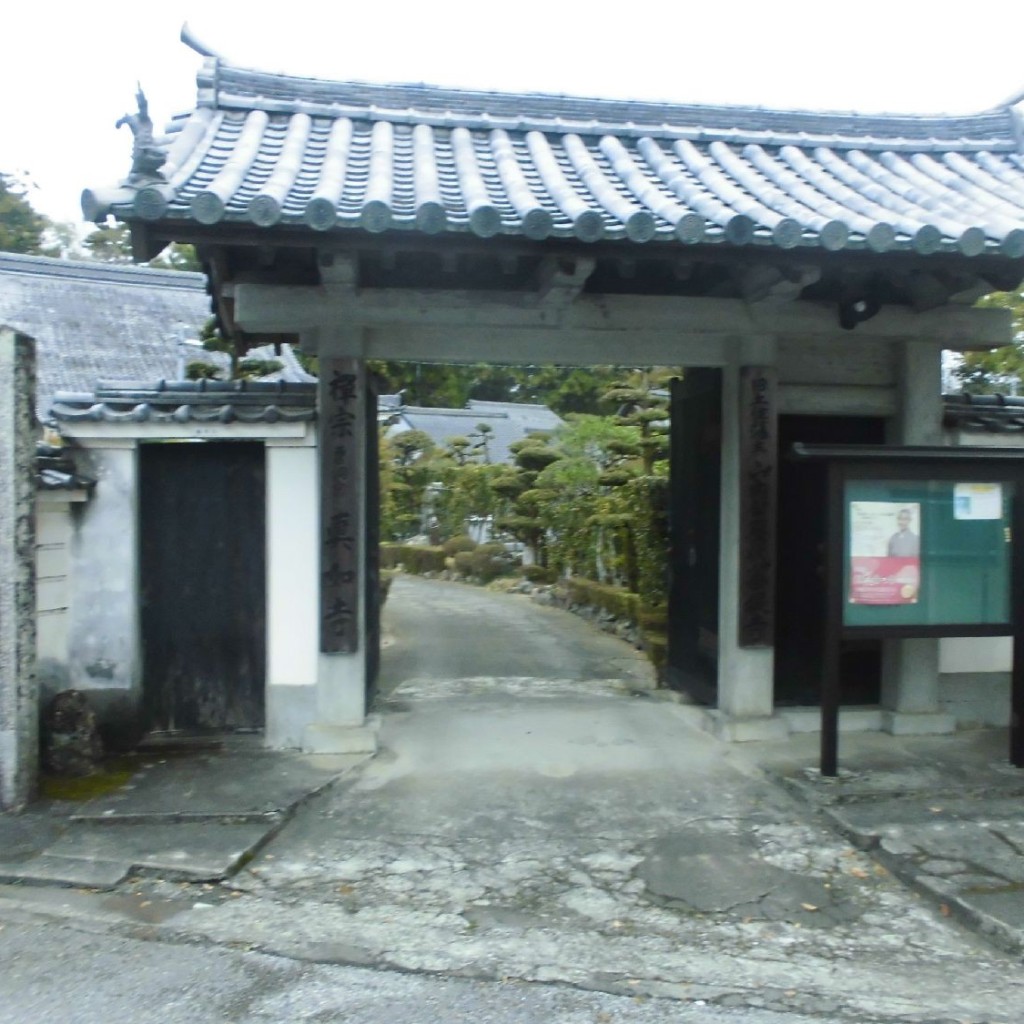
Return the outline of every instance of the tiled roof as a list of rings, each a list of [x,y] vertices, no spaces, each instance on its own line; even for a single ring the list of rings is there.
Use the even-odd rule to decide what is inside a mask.
[[[267,423],[312,421],[315,417],[316,385],[307,383],[235,381],[160,381],[153,385],[118,382],[99,385],[93,394],[57,393],[50,413],[57,423],[92,422],[119,423]]]
[[[1024,397],[999,394],[977,395],[965,393],[943,395],[944,426],[965,431],[980,431],[994,433],[1013,433],[1024,434]]]
[[[1006,107],[968,116],[862,115],[594,100],[559,96],[498,94],[406,85],[335,83],[239,69],[210,57],[200,74],[197,108],[170,127],[160,179],[83,193],[83,208],[89,220],[111,213],[124,220],[304,228],[323,234],[342,231],[498,234],[532,239],[618,240],[676,246],[700,243],[752,244],[787,249],[806,247],[1024,256],[1024,169],[1018,113]]]
[[[478,424],[485,424],[492,429],[487,436],[487,460],[494,464],[512,462],[511,444],[533,433],[554,430],[565,422],[548,408],[540,405],[477,401],[471,399],[466,409],[456,409],[403,406],[396,409],[388,407],[394,425],[388,431],[389,436],[409,429],[424,431],[438,446],[443,446],[450,438],[477,435]]]
[[[37,415],[44,420],[56,392],[90,392],[100,379],[151,380],[181,377],[185,364],[198,360],[226,368],[227,356],[184,345],[185,340],[196,339],[211,314],[204,275],[198,273],[0,253],[0,320],[37,339]],[[285,365],[276,375],[293,381],[314,380],[302,368],[287,345],[278,356],[271,347],[249,350],[249,358],[277,359]]]
[[[38,442],[36,451],[37,486],[40,490],[53,491],[92,491],[96,483],[95,479],[78,473],[73,457],[73,452],[62,446],[48,444],[44,442]]]
[[[180,342],[197,337],[211,310],[202,274],[0,253],[0,320],[37,339],[37,413],[42,420],[57,390],[85,391],[94,387],[99,378],[152,379],[177,375]]]

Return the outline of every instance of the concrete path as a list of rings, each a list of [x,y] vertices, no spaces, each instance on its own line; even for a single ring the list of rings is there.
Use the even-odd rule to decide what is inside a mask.
[[[963,929],[953,912],[902,883],[832,811],[871,806],[833,799],[842,790],[815,777],[813,743],[806,737],[775,745],[725,746],[698,729],[699,713],[643,688],[645,668],[629,649],[562,612],[456,585],[401,580],[389,601],[379,754],[294,810],[289,820],[222,884],[195,885],[162,875],[130,877],[109,893],[0,887],[0,913],[55,914],[79,926],[250,950],[296,960],[486,980],[557,983],[632,997],[664,997],[697,1006],[790,1014],[828,1020],[1006,1022],[1019,1020],[1024,990],[1021,963]],[[863,770],[842,779],[892,806],[891,793],[875,785],[885,772],[925,763],[910,741],[844,739],[844,759]],[[933,772],[902,808],[915,813],[948,778],[937,746]],[[556,660],[520,671],[542,649]],[[477,652],[464,663],[453,649]]]
[[[394,579],[384,614],[384,646],[380,684],[382,694],[416,679],[443,680],[497,676],[579,680],[606,678],[643,689],[655,687],[653,668],[643,655],[621,641],[598,631],[590,624],[559,609],[542,606],[516,594],[498,593],[470,586],[401,575]]]
[[[146,873],[164,878],[197,882],[217,881],[231,875],[282,827],[298,806],[365,759],[364,755],[304,755],[294,752],[269,752],[262,749],[262,736],[244,735],[193,744],[156,744],[117,764],[108,789],[102,774],[91,780],[98,794],[83,801],[43,800],[19,816],[0,816],[0,883],[79,886],[111,890],[132,873]]]

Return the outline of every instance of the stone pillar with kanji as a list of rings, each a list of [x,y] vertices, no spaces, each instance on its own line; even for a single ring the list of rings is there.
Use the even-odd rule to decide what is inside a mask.
[[[305,729],[304,750],[326,753],[349,753],[375,749],[373,732],[366,727],[366,670],[367,612],[365,599],[367,512],[367,482],[366,405],[368,398],[365,363],[360,357],[334,356],[321,350],[319,361],[318,428],[320,515],[318,545],[319,637],[316,720]]]

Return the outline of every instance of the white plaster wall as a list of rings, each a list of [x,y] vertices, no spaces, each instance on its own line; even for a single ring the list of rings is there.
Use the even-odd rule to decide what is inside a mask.
[[[36,565],[37,657],[40,663],[41,675],[58,675],[67,670],[68,641],[68,625],[70,549],[72,526],[69,502],[50,499],[44,493],[37,498],[36,517],[37,528]]]
[[[79,689],[108,689],[133,690],[140,687],[140,650],[137,552],[138,548],[138,497],[137,448],[131,441],[118,448],[90,448],[91,473],[98,480],[92,499],[77,512],[71,550],[74,568],[70,594],[69,647],[70,686]]]
[[[267,679],[269,686],[315,686],[318,670],[318,522],[317,453],[314,447],[279,447],[268,445],[266,450],[267,486],[267,622],[268,626]]]
[[[1012,637],[963,637],[961,638],[945,638],[940,641],[940,673],[989,672],[1009,672],[1012,667]]]

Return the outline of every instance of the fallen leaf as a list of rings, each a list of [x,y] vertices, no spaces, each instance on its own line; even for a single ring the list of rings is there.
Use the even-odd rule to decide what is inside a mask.
[[[951,909],[947,904],[943,903],[944,904],[940,904],[940,912],[943,916],[947,917],[951,916]]]
[[[792,989],[784,991],[784,995],[787,997],[792,998],[797,995],[797,991]]]
[[[801,907],[806,911],[810,912],[817,911],[819,907],[811,903],[803,902],[805,903],[801,903]]]
[[[853,876],[859,878],[865,878],[869,877],[869,873],[861,867],[852,867],[849,873]]]
[[[351,885],[346,884],[338,886],[337,891],[342,894],[349,894],[353,892],[355,888]]]
[[[875,874],[879,876],[884,876],[888,875],[888,870],[881,865],[875,865],[874,870]]]
[[[933,806],[928,809],[933,813],[939,813],[943,811],[943,808],[940,806]]]

